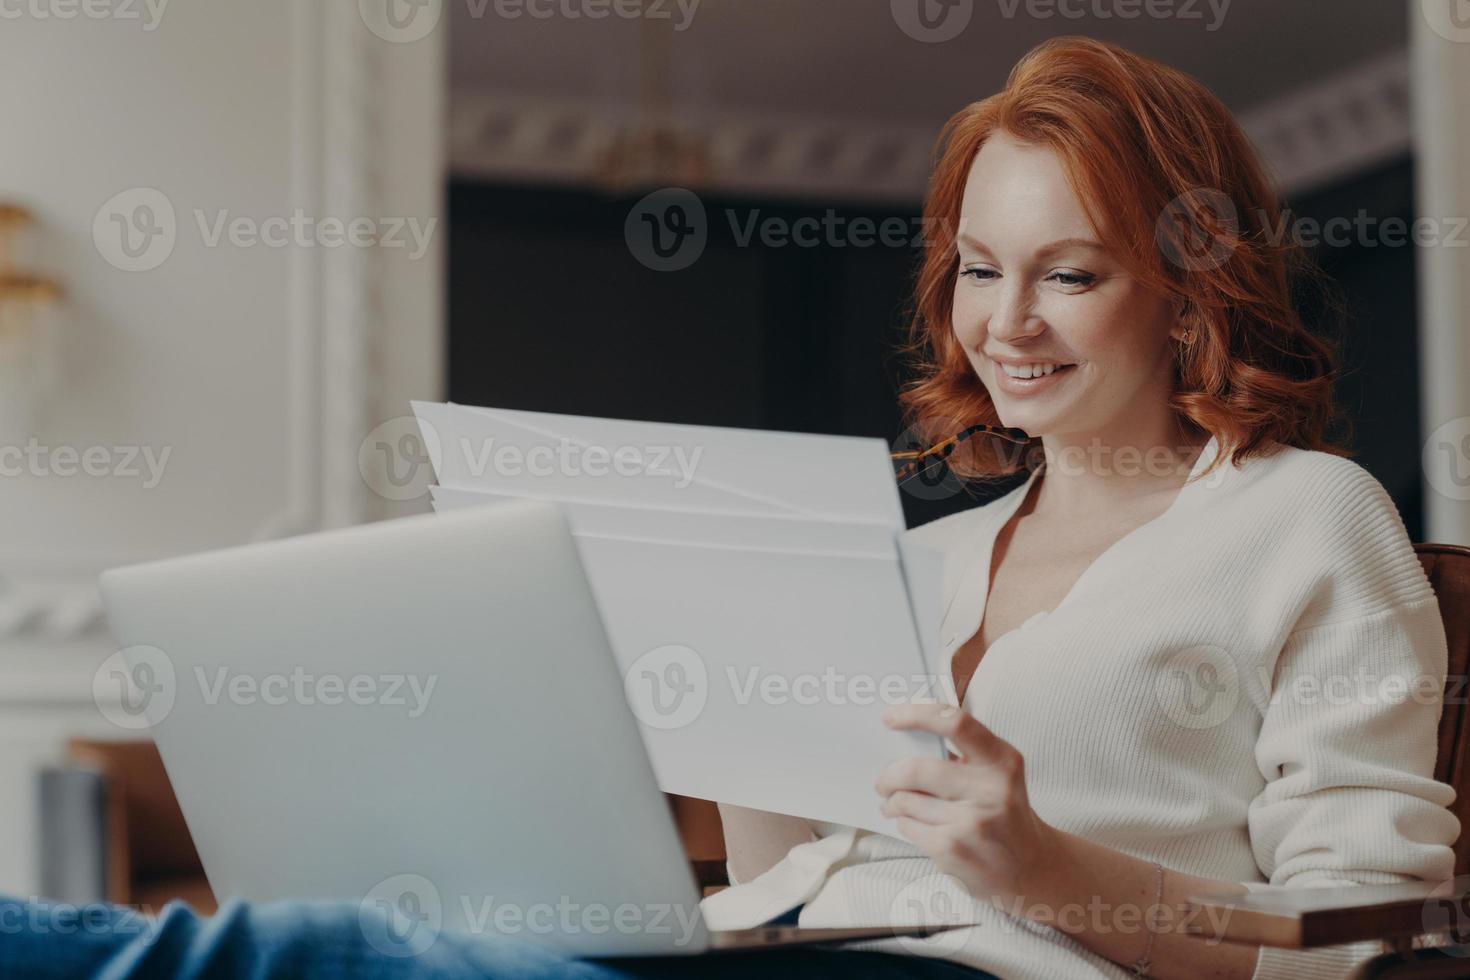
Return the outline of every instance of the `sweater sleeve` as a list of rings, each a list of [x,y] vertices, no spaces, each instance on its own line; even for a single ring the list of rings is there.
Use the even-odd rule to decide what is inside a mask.
[[[1361,472],[1328,501],[1331,526],[1315,538],[1325,552],[1314,565],[1330,570],[1309,586],[1300,622],[1290,633],[1277,658],[1254,756],[1266,785],[1248,808],[1248,825],[1255,858],[1269,885],[1252,884],[1253,889],[1443,880],[1452,877],[1459,820],[1445,807],[1454,800],[1454,789],[1433,779],[1447,659],[1445,637],[1438,605],[1392,505],[1381,487]],[[1262,948],[1255,975],[1259,979],[1345,977],[1351,966],[1379,951],[1376,942],[1306,951]]]

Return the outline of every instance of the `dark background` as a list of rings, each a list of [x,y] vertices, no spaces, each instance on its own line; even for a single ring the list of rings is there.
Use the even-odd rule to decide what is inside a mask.
[[[741,246],[729,223],[776,217],[791,222],[801,217],[904,218],[917,231],[917,211],[815,202],[810,204],[702,197],[709,219],[709,242],[698,260],[678,271],[657,272],[637,261],[624,239],[624,223],[638,198],[583,190],[487,184],[459,179],[450,184],[448,398],[466,404],[658,421],[895,438],[902,432],[895,396],[905,369],[897,348],[904,336],[918,249],[875,244],[769,247],[757,239]],[[1354,236],[1351,245],[1315,247],[1313,257],[1339,289],[1348,316],[1319,327],[1342,342],[1340,401],[1351,424],[1354,457],[1388,487],[1415,541],[1422,538],[1414,252],[1411,246],[1390,247]],[[1322,222],[1334,217],[1413,220],[1412,163],[1406,158],[1285,203],[1296,215]],[[933,500],[934,493],[902,495],[911,525],[990,499],[1005,484]]]

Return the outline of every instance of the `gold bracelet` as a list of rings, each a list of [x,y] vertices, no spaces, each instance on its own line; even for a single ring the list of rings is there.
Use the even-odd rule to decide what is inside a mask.
[[[1155,934],[1150,919],[1150,911],[1157,908],[1161,902],[1164,882],[1164,870],[1161,864],[1155,862],[1154,867],[1157,874],[1157,884],[1155,901],[1152,906],[1144,910],[1144,922],[1147,935],[1146,947],[1141,957],[1133,964],[1132,971],[1136,977],[1148,977],[1152,965],[1150,960]]]

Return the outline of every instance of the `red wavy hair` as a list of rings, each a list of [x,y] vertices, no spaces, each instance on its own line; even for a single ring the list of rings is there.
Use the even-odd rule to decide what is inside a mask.
[[[900,394],[909,423],[924,441],[936,441],[971,423],[1000,424],[992,402],[953,334],[951,315],[958,260],[955,238],[967,175],[980,146],[996,131],[1055,151],[1102,244],[1144,285],[1166,297],[1182,299],[1192,342],[1176,345],[1176,386],[1170,402],[1185,427],[1214,435],[1235,462],[1270,452],[1279,445],[1338,452],[1328,434],[1338,417],[1333,397],[1334,347],[1307,330],[1292,304],[1291,285],[1299,273],[1316,274],[1300,247],[1270,230],[1280,228],[1279,206],[1256,152],[1228,110],[1203,85],[1180,71],[1099,40],[1062,36],[1040,44],[1016,63],[1002,92],[961,109],[946,123],[938,142],[925,208],[925,227],[930,230],[916,286],[909,347],[918,375]],[[1035,453],[1017,453],[981,434],[948,461],[963,476],[997,476],[1023,468]]]

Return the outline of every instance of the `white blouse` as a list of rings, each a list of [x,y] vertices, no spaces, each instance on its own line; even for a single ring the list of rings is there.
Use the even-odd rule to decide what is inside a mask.
[[[1106,549],[1055,607],[992,643],[971,679],[964,706],[1025,757],[1028,795],[1039,816],[1055,827],[1180,872],[1266,887],[1383,883],[1452,877],[1458,821],[1446,808],[1455,792],[1433,778],[1447,650],[1438,606],[1393,504],[1381,486],[1357,464],[1326,454],[1289,449],[1200,476],[1218,450],[1211,440],[1170,509]],[[863,947],[941,957],[989,971],[1006,980],[1129,977],[1129,971],[1097,955],[1063,932],[968,892],[907,841],[833,824],[816,824],[814,841],[798,846],[766,874],[705,899],[702,908],[712,928],[750,927],[803,903],[801,927],[932,922],[974,923],[924,940],[886,939]],[[982,623],[994,538],[1024,499],[1028,483],[992,502],[908,532],[945,551],[945,663]],[[1257,978],[1339,977],[1379,948],[1374,943],[1312,951],[1261,950]],[[1105,909],[1087,912],[1118,928],[1139,928],[1135,917]]]

